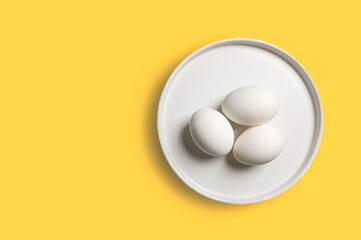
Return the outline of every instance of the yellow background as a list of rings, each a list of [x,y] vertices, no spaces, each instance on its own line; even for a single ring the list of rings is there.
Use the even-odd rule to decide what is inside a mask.
[[[361,18],[359,1],[279,1],[183,1],[1,1],[0,6],[0,239],[253,239],[360,239],[361,200],[360,195],[361,174],[360,139],[361,36],[360,31]],[[206,44],[218,40],[233,37],[257,38],[279,46],[300,61],[312,77],[319,91],[324,109],[324,132],[322,142],[315,161],[301,180],[289,190],[273,199],[252,205],[230,205],[209,200],[194,192],[179,180],[169,167],[160,149],[156,129],[156,114],[158,101],[163,87],[171,72],[187,55]]]

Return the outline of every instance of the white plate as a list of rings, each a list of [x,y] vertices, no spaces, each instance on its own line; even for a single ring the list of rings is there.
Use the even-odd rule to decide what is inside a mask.
[[[164,89],[159,103],[157,120],[160,143],[166,158],[174,171],[187,185],[202,195],[218,201],[237,204],[245,204],[263,201],[276,196],[289,188],[298,181],[310,166],[317,152],[321,140],[323,123],[322,109],[320,99],[315,86],[305,69],[291,56],[281,49],[268,43],[257,40],[241,39],[228,39],[212,43],[201,48],[190,55],[177,67],[170,77]],[[253,167],[249,167],[235,163],[231,153],[224,157],[209,157],[196,148],[189,135],[188,122],[191,116],[197,109],[207,107],[219,110],[223,99],[230,91],[245,85],[258,85],[265,86],[272,90],[280,99],[280,112],[268,123],[281,130],[285,139],[285,146],[280,156],[269,164]],[[237,137],[243,129],[233,124]]]

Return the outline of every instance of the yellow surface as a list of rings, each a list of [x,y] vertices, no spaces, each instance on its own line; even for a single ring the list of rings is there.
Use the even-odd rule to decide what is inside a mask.
[[[0,239],[245,239],[360,239],[361,198],[360,115],[361,63],[360,4],[356,1],[288,1],[113,1],[1,1],[0,6]],[[244,206],[219,203],[202,197],[183,184],[170,169],[159,147],[156,129],[156,114],[158,101],[163,87],[169,75],[181,60],[199,47],[214,41],[232,37],[244,37],[260,39],[279,46],[300,61],[312,77],[320,93],[324,111],[324,133],[320,149],[314,162],[303,178],[288,191],[266,202]]]

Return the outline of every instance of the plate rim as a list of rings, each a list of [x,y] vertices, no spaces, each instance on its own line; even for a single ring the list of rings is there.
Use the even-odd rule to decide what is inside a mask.
[[[164,87],[159,101],[157,113],[157,132],[162,151],[169,165],[176,174],[185,184],[196,192],[206,197],[216,201],[233,204],[248,204],[260,202],[270,199],[279,195],[293,186],[307,171],[316,157],[321,142],[323,131],[323,111],[320,96],[314,83],[310,76],[303,66],[292,56],[284,50],[274,45],[264,41],[248,38],[229,38],[210,43],[196,50],[189,55],[177,66],[168,79]],[[178,73],[191,61],[196,57],[203,53],[216,47],[227,45],[236,45],[245,45],[258,47],[271,52],[282,58],[295,69],[304,81],[309,92],[312,90],[311,98],[314,105],[317,104],[316,107],[315,117],[318,122],[319,123],[314,125],[318,128],[313,141],[313,149],[309,154],[305,161],[309,160],[306,165],[301,167],[299,171],[298,171],[282,184],[270,190],[271,195],[252,199],[240,198],[230,199],[228,195],[218,194],[213,195],[206,189],[189,178],[175,163],[172,159],[167,148],[165,137],[162,131],[162,126],[163,124],[162,117],[167,94]]]

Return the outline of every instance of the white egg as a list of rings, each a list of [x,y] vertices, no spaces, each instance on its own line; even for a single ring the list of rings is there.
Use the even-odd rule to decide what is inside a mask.
[[[192,115],[189,126],[191,135],[195,143],[201,150],[210,155],[215,156],[221,156],[225,155],[231,151],[233,144],[234,139],[234,135],[232,127],[227,119],[219,112],[215,110],[207,108],[205,108],[197,111]]]
[[[264,87],[256,86],[246,86],[237,89],[228,94],[224,100],[222,104],[222,110],[225,115],[231,120],[239,124],[249,126],[254,126],[262,124],[272,119],[277,113],[279,109],[279,102],[275,94],[268,89]]]
[[[240,162],[249,165],[257,165],[264,164],[273,160],[278,157],[282,150],[283,146],[283,137],[281,133],[278,129],[273,127],[269,125],[261,125],[248,129],[239,136],[236,141],[233,148],[233,154],[236,159]]]

